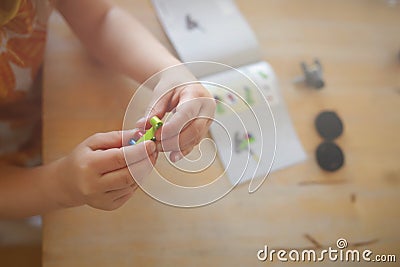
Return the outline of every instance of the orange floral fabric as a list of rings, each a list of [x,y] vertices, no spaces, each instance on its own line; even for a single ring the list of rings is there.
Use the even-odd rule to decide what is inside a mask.
[[[21,162],[33,157],[37,161],[40,146],[36,145],[39,140],[32,140],[33,134],[35,139],[40,139],[40,128],[41,106],[40,87],[37,81],[38,74],[42,65],[46,41],[46,25],[51,9],[51,5],[48,0],[22,0],[19,7],[18,11],[14,17],[4,25],[0,26],[0,159],[5,157],[10,158],[10,155],[14,155],[13,161]],[[32,163],[22,162],[22,165],[36,165]],[[21,154],[23,149],[25,154]],[[23,160],[16,159],[18,157]],[[26,155],[26,150],[29,155]]]

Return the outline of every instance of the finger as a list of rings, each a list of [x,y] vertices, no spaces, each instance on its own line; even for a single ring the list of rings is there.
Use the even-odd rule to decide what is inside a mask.
[[[109,192],[111,191],[118,190],[130,187],[131,185],[135,184],[135,182],[128,168],[128,167],[111,172],[107,173],[102,176],[101,177],[99,181],[100,190],[104,192]]]
[[[132,145],[131,142],[132,139],[136,141],[137,140],[141,138],[145,132],[146,131],[141,130],[137,128],[135,128],[135,129],[127,131],[123,131],[122,138],[122,145],[124,146],[128,146]]]
[[[150,173],[157,157],[157,153],[152,153],[150,160],[145,159],[132,165],[131,166],[104,174],[99,181],[101,191],[105,192],[109,191],[122,189],[130,186],[134,184],[135,182],[133,175],[135,175],[135,177],[138,181],[142,179],[146,174]]]
[[[180,133],[184,128],[189,126],[196,118],[213,119],[215,107],[215,100],[210,97],[199,97],[193,96],[190,90],[189,93],[183,94],[182,98],[179,105],[176,107],[175,112],[171,117],[164,125],[161,130],[156,132],[156,139],[161,140],[168,139]]]
[[[196,98],[198,99],[193,99],[183,102],[176,107],[175,112],[167,122],[163,126],[161,130],[156,133],[156,139],[162,141],[170,138],[177,135],[195,119],[199,116],[199,113],[201,109],[201,103],[200,98]]]
[[[153,153],[149,159],[145,159],[137,163],[131,165],[130,164],[128,168],[133,178],[138,185],[142,184],[144,178],[148,176],[152,171],[159,153],[156,152],[154,153]]]
[[[142,130],[147,129],[151,127],[150,123],[150,119],[154,116],[156,116],[160,118],[164,117],[166,112],[170,111],[170,104],[171,97],[175,89],[171,89],[173,90],[170,90],[164,94],[153,99],[147,109],[146,114],[143,118],[139,119],[137,123],[136,122],[136,127]]]
[[[149,161],[149,158],[151,161],[153,157],[156,152],[156,145],[154,141],[146,140],[148,141],[143,142],[145,146],[145,149],[140,149],[143,150],[139,152],[139,156],[137,151],[132,148],[135,146],[125,147],[124,146],[125,159],[126,157],[127,165],[129,166],[145,160]],[[139,143],[138,145],[142,144],[143,143]]]
[[[192,146],[182,151],[172,151],[169,156],[170,160],[175,163],[176,162],[180,160],[184,157],[186,156],[193,150],[194,146]]]
[[[115,209],[119,208],[127,202],[132,196],[134,192],[133,190],[132,192],[130,192],[123,196],[113,201],[112,206],[113,209]]]
[[[132,193],[137,189],[138,185],[136,183],[132,184],[132,185],[122,189],[117,190],[113,190],[105,193],[107,197],[108,198],[109,198],[113,201],[114,201],[132,192]]]
[[[111,131],[113,132],[101,133],[97,133],[91,136],[85,140],[85,144],[90,148],[93,150],[105,149],[114,148],[118,148],[122,146],[122,131]]]
[[[98,201],[91,203],[87,203],[91,206],[95,208],[107,211],[111,211],[116,209],[120,207],[133,195],[134,191],[135,190],[130,189],[129,191],[128,189],[126,194],[118,198],[114,199],[110,199],[110,196],[106,194],[103,194],[101,199],[98,199]]]
[[[124,143],[127,144],[127,141],[131,138],[135,137],[138,131],[136,128],[135,130],[115,131],[108,132],[104,133],[97,133],[91,136],[84,141],[84,142],[90,149],[94,151],[97,150],[104,150],[112,148],[118,148],[122,147]],[[123,142],[123,139],[126,139],[126,142]]]
[[[95,164],[95,168],[99,169],[99,173],[103,174],[109,172],[123,168],[127,166],[143,160],[147,158],[156,151],[156,144],[152,141],[146,141],[132,146],[128,146],[120,148],[114,148],[98,152],[98,153],[93,155]]]
[[[194,146],[198,144],[208,131],[207,123],[208,119],[196,119],[178,135],[172,136],[171,138],[161,141],[161,145],[162,146],[158,145],[158,149],[162,148],[162,151],[182,151]]]

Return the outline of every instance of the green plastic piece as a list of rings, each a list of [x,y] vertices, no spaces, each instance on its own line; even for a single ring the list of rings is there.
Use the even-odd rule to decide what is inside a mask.
[[[244,150],[248,148],[248,144],[254,143],[255,142],[255,138],[250,136],[250,137],[243,140],[242,141],[239,146],[241,150]]]
[[[136,144],[139,143],[149,140],[156,141],[155,136],[156,131],[163,125],[163,122],[156,116],[155,116],[150,119],[150,123],[152,126],[151,128],[147,130],[143,136],[138,140],[137,139]]]

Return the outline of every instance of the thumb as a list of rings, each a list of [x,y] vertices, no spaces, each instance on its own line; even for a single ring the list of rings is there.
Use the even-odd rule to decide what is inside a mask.
[[[160,96],[158,95],[153,98],[150,105],[147,107],[145,116],[139,119],[136,123],[136,128],[143,130],[147,129],[151,127],[150,123],[150,119],[154,116],[158,116],[161,120],[164,117],[165,113],[169,111],[170,104],[170,100],[173,93],[173,90],[170,91]]]
[[[84,142],[88,147],[94,151],[97,150],[104,150],[112,148],[118,148],[122,147],[122,131],[113,131],[111,132],[101,133],[97,133],[87,138]]]
[[[139,138],[139,132],[136,128],[135,130],[114,131],[102,133],[97,133],[87,138],[83,143],[84,144],[94,151],[97,150],[105,150],[113,148],[120,148],[128,143],[129,139],[134,138]]]

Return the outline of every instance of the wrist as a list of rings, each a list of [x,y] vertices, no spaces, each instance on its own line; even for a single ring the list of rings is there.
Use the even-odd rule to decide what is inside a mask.
[[[148,88],[160,93],[164,93],[170,89],[178,87],[182,88],[182,85],[189,84],[197,81],[197,79],[192,73],[186,66],[180,62],[174,65],[174,67],[166,69],[154,78],[156,82],[151,83],[155,88]]]
[[[55,209],[69,208],[70,207],[79,206],[76,200],[74,200],[70,191],[67,181],[68,181],[65,177],[65,168],[63,167],[65,159],[66,158],[62,158],[41,167],[39,167],[44,169],[42,172],[46,174],[42,176],[43,178],[43,194],[47,196],[48,200],[52,203]]]

